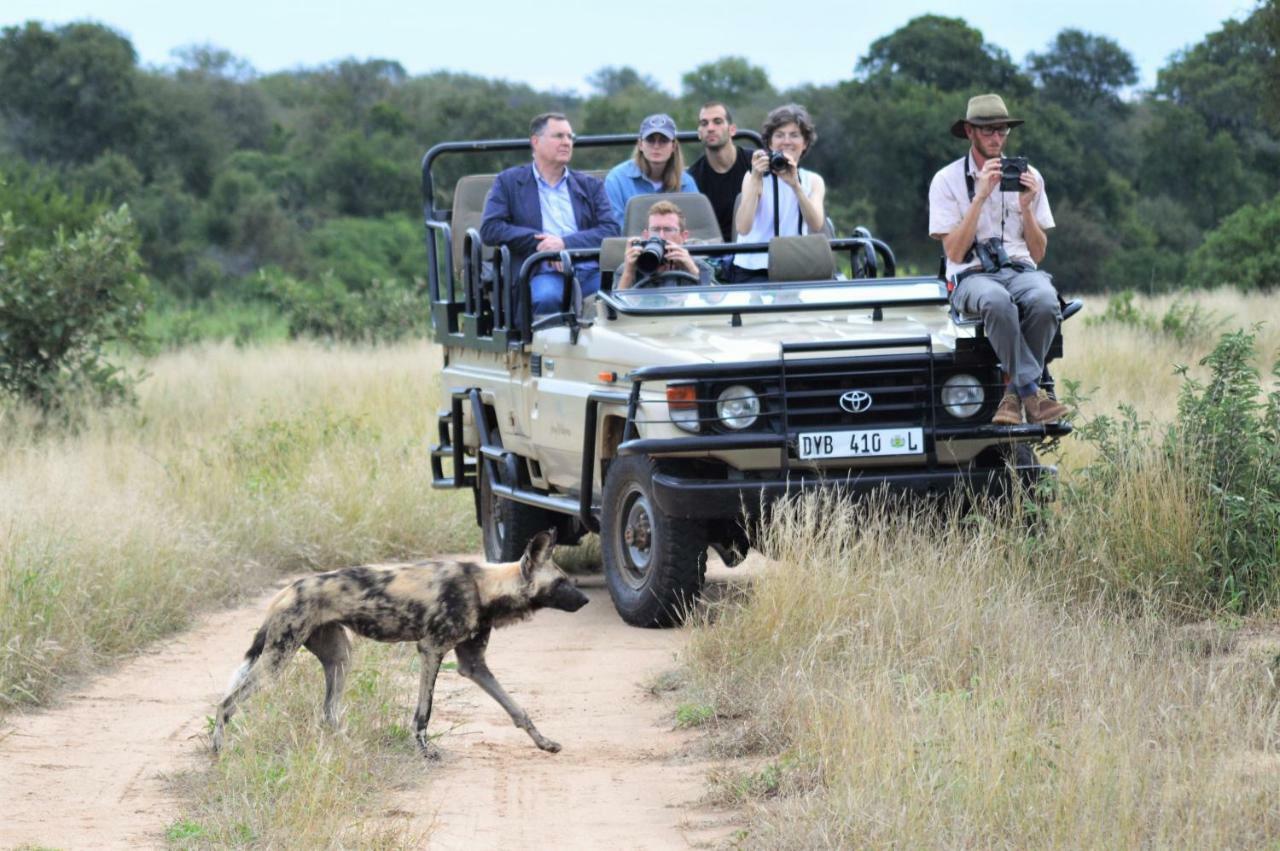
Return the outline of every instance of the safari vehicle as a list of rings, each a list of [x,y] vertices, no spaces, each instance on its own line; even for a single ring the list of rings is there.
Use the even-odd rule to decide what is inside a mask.
[[[892,250],[861,229],[848,239],[819,235],[773,239],[769,244],[723,246],[708,200],[700,195],[663,195],[684,208],[693,234],[712,241],[690,247],[691,253],[710,257],[767,250],[770,281],[762,284],[698,286],[697,281],[613,291],[610,282],[630,235],[639,234],[654,196],[633,198],[621,236],[596,249],[538,253],[515,269],[505,248],[482,245],[477,228],[492,175],[467,175],[454,186],[451,210],[437,207],[433,167],[442,156],[509,150],[514,163],[527,155],[528,141],[517,139],[440,144],[423,157],[423,183],[431,305],[436,340],[443,348],[443,384],[450,406],[438,416],[439,441],[431,449],[435,488],[472,488],[487,559],[513,560],[536,531],[557,526],[561,542],[573,542],[589,531],[599,533],[608,588],[623,620],[642,627],[674,624],[702,586],[708,547],[732,567],[751,547],[754,520],[771,500],[833,485],[856,497],[881,488],[893,493],[944,494],[958,490],[998,495],[1056,474],[1035,461],[1033,446],[1071,431],[1069,424],[997,426],[990,423],[1003,389],[1001,369],[979,323],[951,312],[945,282],[931,276],[896,277]],[[569,274],[560,313],[535,320],[517,294],[537,262],[558,259]],[[594,259],[602,265],[601,293],[584,304],[572,272],[574,263]],[[575,148],[634,144],[634,135],[579,137]],[[837,258],[849,258],[847,275],[837,276]]]

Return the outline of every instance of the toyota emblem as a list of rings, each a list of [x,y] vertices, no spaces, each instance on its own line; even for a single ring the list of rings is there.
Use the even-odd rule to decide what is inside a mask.
[[[872,405],[872,398],[870,394],[861,390],[851,390],[842,394],[839,399],[839,404],[841,408],[847,412],[855,414],[867,411]]]

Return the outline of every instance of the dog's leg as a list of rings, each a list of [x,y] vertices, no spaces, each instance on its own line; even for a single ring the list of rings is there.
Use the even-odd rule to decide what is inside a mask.
[[[540,749],[554,753],[562,749],[559,744],[546,738],[538,731],[525,711],[513,701],[500,685],[487,666],[484,656],[490,631],[485,629],[469,640],[461,643],[454,648],[458,661],[458,672],[477,684],[500,704],[512,719],[515,725],[526,732]]]
[[[434,757],[435,753],[431,746],[427,731],[432,709],[434,687],[443,655],[443,652],[425,640],[418,643],[421,667],[419,697],[413,720],[415,736],[419,749],[424,756]]]
[[[318,658],[324,669],[326,688],[324,702],[324,713],[326,721],[335,728],[339,724],[340,701],[350,660],[351,644],[343,625],[336,623],[331,623],[316,629],[303,645]]]

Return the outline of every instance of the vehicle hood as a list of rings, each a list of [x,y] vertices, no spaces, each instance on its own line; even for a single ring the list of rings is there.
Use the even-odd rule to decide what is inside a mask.
[[[771,360],[778,357],[781,343],[860,341],[864,342],[930,336],[935,350],[952,351],[955,346],[955,329],[942,310],[926,309],[913,314],[892,316],[887,310],[884,320],[873,320],[869,314],[836,317],[747,315],[742,317],[742,327],[732,327],[729,316],[665,318],[659,321],[628,322],[612,342],[621,348],[614,353],[621,360],[643,365]],[[890,353],[895,349],[875,349],[876,354]],[[635,357],[626,357],[629,348]]]

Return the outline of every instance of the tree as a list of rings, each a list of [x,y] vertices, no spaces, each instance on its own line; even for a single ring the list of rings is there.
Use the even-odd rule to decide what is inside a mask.
[[[985,42],[982,33],[958,18],[925,15],[913,19],[894,32],[873,42],[867,55],[858,62],[856,68],[869,81],[904,78],[928,85],[942,91],[962,91],[974,94],[984,91],[998,91],[1007,97],[1026,94],[1030,88],[1029,81],[1021,75],[1005,50]]]
[[[1280,285],[1280,195],[1262,204],[1244,206],[1224,219],[1221,224],[1207,235],[1205,241],[1192,256],[1188,277],[1194,285],[1208,287],[1230,284],[1245,290],[1272,290]]]
[[[100,24],[71,23],[51,31],[34,21],[22,27],[6,27],[0,37],[0,110],[15,148],[29,158],[78,163],[89,162],[107,150],[127,150],[137,140],[143,104],[137,92],[136,54],[129,40]]]
[[[630,66],[608,66],[597,70],[586,78],[587,84],[599,94],[605,97],[614,97],[630,90],[660,91],[660,87],[656,80],[648,75],[642,75]]]
[[[1120,105],[1120,89],[1138,83],[1138,73],[1131,56],[1111,39],[1085,33],[1077,29],[1065,29],[1059,33],[1046,52],[1028,56],[1028,65],[1035,79],[1048,99],[1069,109],[1103,106],[1116,107]]]
[[[766,98],[773,98],[776,93],[764,69],[749,63],[747,59],[737,56],[726,56],[712,62],[703,64],[682,76],[682,89],[685,99],[698,105],[713,100],[724,101],[732,109],[737,105]]]

